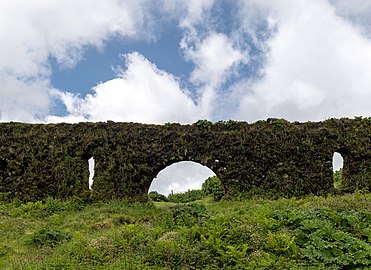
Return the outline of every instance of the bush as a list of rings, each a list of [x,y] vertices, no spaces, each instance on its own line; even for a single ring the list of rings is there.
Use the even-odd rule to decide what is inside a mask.
[[[80,211],[85,208],[85,203],[84,199],[80,197],[75,196],[71,198],[67,201],[67,206],[68,208],[73,210]]]
[[[205,197],[203,191],[201,190],[188,190],[188,191],[183,193],[171,194],[168,196],[168,200],[169,202],[182,203],[192,202],[194,201],[203,199]]]
[[[22,204],[18,207],[14,208],[14,210],[12,214],[12,216],[16,216],[33,217],[43,217],[48,215],[46,211],[46,206],[41,201],[38,201],[34,202],[29,202],[25,204]]]
[[[316,210],[303,210],[291,211],[285,210],[277,211],[273,214],[273,218],[278,221],[279,226],[284,226],[292,231],[295,240],[295,244],[300,250],[305,260],[318,265],[337,267],[340,269],[368,269],[371,265],[371,246],[370,244],[371,236],[370,232],[371,228],[371,216],[368,212],[342,211],[336,211],[329,209],[320,209]]]
[[[149,195],[148,193],[150,199],[155,202],[168,202],[168,200],[165,195],[161,194],[156,191],[151,191],[150,193],[149,191]]]
[[[206,207],[202,204],[192,203],[194,204],[181,204],[176,206],[172,209],[172,213],[173,219],[175,224],[179,226],[191,227],[202,222],[204,218],[208,216]]]
[[[30,245],[35,245],[39,247],[47,245],[48,246],[52,246],[52,247],[58,244],[63,241],[71,239],[71,234],[67,232],[62,232],[58,230],[50,228],[45,227],[40,230],[33,233],[28,241],[25,242]]]
[[[65,210],[65,206],[63,202],[61,200],[48,197],[45,203],[46,207],[46,211],[50,214],[57,213],[62,211]]]
[[[202,190],[205,196],[213,196],[214,200],[217,201],[221,200],[221,199],[224,195],[224,188],[223,188],[219,179],[217,176],[214,176],[207,178],[205,182],[202,185]]]

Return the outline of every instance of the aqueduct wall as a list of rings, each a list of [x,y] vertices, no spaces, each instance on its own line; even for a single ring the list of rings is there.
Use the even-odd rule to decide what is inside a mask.
[[[142,199],[146,198],[148,189],[154,177],[167,166],[180,161],[195,161],[212,169],[221,180],[227,195],[242,193],[249,194],[271,194],[275,196],[300,196],[308,194],[326,194],[333,190],[332,159],[334,152],[339,152],[344,158],[344,188],[348,191],[371,187],[371,118],[344,119],[329,119],[323,122],[291,123],[281,119],[270,119],[251,124],[233,121],[213,123],[201,121],[191,125],[170,124],[162,125],[146,125],[142,124],[106,122],[102,123],[51,124],[0,123],[0,193],[11,199],[15,197],[25,201],[44,199],[48,197],[65,198],[89,193],[88,180],[88,158],[95,157],[95,172],[93,189],[99,198],[121,198],[126,197]]]

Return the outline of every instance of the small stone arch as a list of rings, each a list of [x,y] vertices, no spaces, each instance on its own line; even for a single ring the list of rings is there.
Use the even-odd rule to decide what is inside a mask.
[[[93,156],[92,157],[88,159],[89,178],[88,182],[89,186],[89,189],[93,189],[92,188],[94,182],[95,166],[95,160]]]
[[[340,152],[336,151],[335,151],[332,158],[332,170],[334,175],[333,176],[333,184],[335,189],[341,189],[342,187],[343,172],[344,164],[344,158],[342,154]],[[341,152],[345,153],[342,151],[341,151]]]

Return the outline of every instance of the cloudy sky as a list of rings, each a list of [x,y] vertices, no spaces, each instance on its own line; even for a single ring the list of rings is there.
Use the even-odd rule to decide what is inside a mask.
[[[103,121],[107,120],[162,124],[166,122],[191,123],[203,118],[213,121],[232,119],[252,122],[269,117],[282,117],[292,121],[321,120],[333,117],[371,116],[371,0],[150,0],[22,0],[1,0],[0,8],[0,121],[51,122]]]

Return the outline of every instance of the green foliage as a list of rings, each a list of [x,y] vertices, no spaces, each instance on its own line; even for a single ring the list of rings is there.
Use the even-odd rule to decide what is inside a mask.
[[[22,205],[22,201],[18,198],[17,197],[12,200],[12,204],[16,207],[20,207]]]
[[[67,207],[73,210],[77,210],[78,211],[82,210],[85,206],[86,203],[85,202],[83,198],[76,196],[75,196],[71,198],[67,201]]]
[[[39,247],[44,246],[50,246],[52,247],[64,241],[71,239],[71,234],[67,232],[62,232],[56,229],[45,227],[33,233],[27,241],[27,243],[31,245],[35,245]]]
[[[335,189],[341,190],[342,186],[342,180],[343,170],[341,167],[339,170],[335,171],[333,176],[334,186]]]
[[[170,124],[160,125],[147,125],[131,123],[117,123],[110,121],[105,123],[49,124],[0,123],[0,201],[8,202],[15,198],[24,203],[31,201],[45,201],[48,197],[64,200],[77,196],[83,198],[84,202],[125,198],[140,201],[149,200],[146,191],[153,173],[159,171],[171,163],[186,160],[194,160],[213,169],[223,181],[223,185],[227,196],[232,197],[241,194],[248,196],[269,194],[270,198],[294,196],[299,197],[311,194],[319,195],[328,194],[334,191],[333,173],[331,169],[331,156],[335,150],[341,152],[346,162],[341,187],[342,191],[370,190],[371,182],[370,140],[371,128],[370,118],[358,117],[354,118],[330,119],[321,122],[291,123],[283,119],[272,118],[254,123],[228,121],[224,123],[212,123],[206,120],[201,120],[191,125]],[[94,156],[97,160],[93,191],[88,190],[88,158]],[[82,204],[77,204],[78,208],[82,208]]]
[[[46,211],[50,214],[56,213],[64,211],[66,207],[64,203],[61,200],[48,197],[45,203],[45,207]]]
[[[211,122],[207,120],[200,120],[195,123],[198,128],[205,129],[210,128],[208,127],[212,126],[212,122]]]
[[[313,196],[301,199],[293,198],[289,199],[269,200],[258,198],[241,201],[223,200],[217,203],[209,198],[197,203],[183,204],[159,202],[144,204],[132,203],[122,200],[117,200],[87,204],[78,211],[71,207],[69,201],[56,201],[47,198],[45,204],[35,203],[17,207],[11,203],[0,203],[0,269],[11,269],[237,269],[366,269],[370,268],[371,240],[371,194],[354,193],[349,195],[320,197]],[[41,210],[47,215],[26,214]],[[24,209],[16,216],[11,214]]]
[[[180,204],[175,206],[172,210],[172,215],[174,222],[175,225],[182,226],[191,227],[196,224],[198,224],[203,221],[204,218],[207,217],[207,212],[206,208],[203,204],[199,204],[194,203],[190,204]]]
[[[29,213],[35,211],[42,210],[40,211],[45,210],[45,206],[41,201],[38,201],[34,202],[29,202],[20,206],[20,210],[25,213]]]
[[[185,203],[203,199],[205,197],[203,191],[201,190],[188,190],[187,192],[181,193],[170,194],[168,197],[168,201],[170,202],[179,203]]]
[[[295,236],[292,236],[290,232],[286,231],[282,230],[284,231],[275,232],[275,233],[269,231],[267,236],[267,240],[265,248],[269,251],[280,255],[285,255],[289,257],[298,257],[299,253],[298,249],[296,245]]]
[[[291,123],[287,120],[282,118],[268,118],[266,122],[266,123],[273,124],[286,124]]]
[[[12,248],[9,246],[4,244],[0,244],[0,257],[4,256],[8,254],[12,251]]]
[[[351,269],[371,267],[371,214],[366,212],[344,211],[336,211],[323,209],[312,211],[278,211],[273,214],[274,218],[279,221],[280,226],[289,228],[294,233],[296,245],[299,247],[305,259],[316,265],[347,267],[347,269]]]
[[[4,202],[8,201],[9,195],[8,193],[4,192],[0,192],[0,202]]]
[[[156,191],[151,191],[150,193],[149,191],[149,195],[148,193],[150,199],[154,202],[167,202],[168,200],[168,199],[165,195],[161,194]]]
[[[202,185],[202,190],[205,196],[211,196],[213,197],[215,201],[219,201],[224,195],[224,190],[218,177],[216,176],[212,176],[205,180],[205,181]]]
[[[14,211],[10,211],[10,215],[17,217],[21,216],[26,217],[40,217],[47,216],[48,214],[46,210],[46,206],[40,201],[33,202],[29,202],[25,204],[21,204],[19,205],[18,201],[13,201],[13,205],[17,206],[12,210]]]
[[[225,122],[225,125],[230,127],[233,126],[237,125],[238,123],[238,122],[233,120],[229,120]]]

